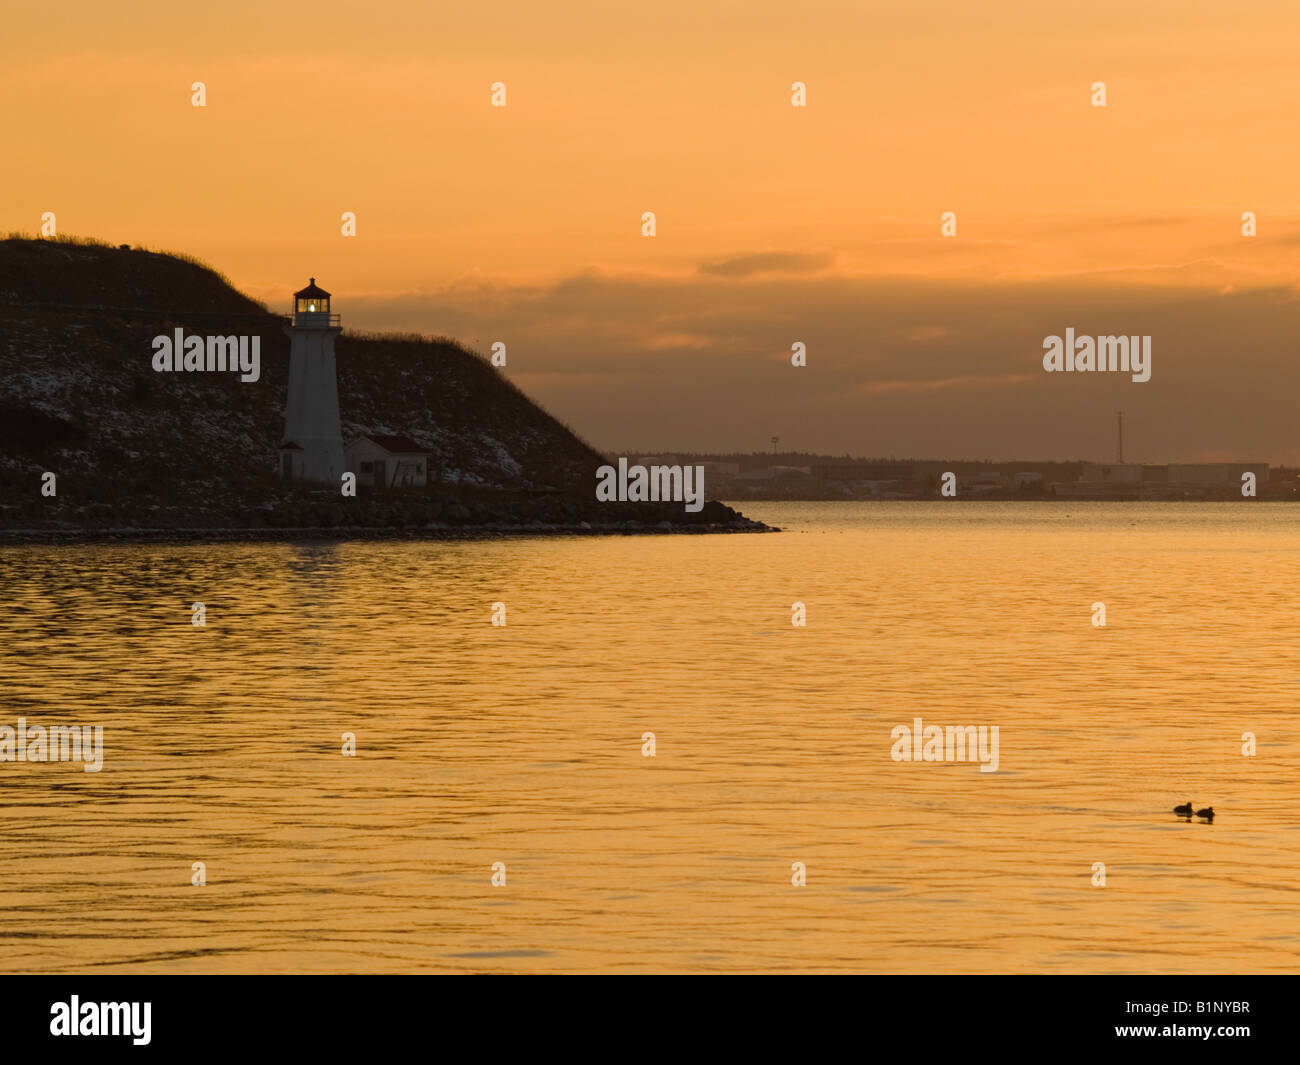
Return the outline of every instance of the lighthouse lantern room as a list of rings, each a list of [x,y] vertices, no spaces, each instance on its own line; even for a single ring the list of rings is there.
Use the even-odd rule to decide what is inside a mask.
[[[333,316],[336,325],[338,315],[330,316],[330,293],[316,285],[314,276],[308,286],[295,293],[294,324],[331,324],[328,320]],[[324,317],[324,322],[319,321],[320,316]],[[313,319],[310,321],[303,321],[304,318]]]

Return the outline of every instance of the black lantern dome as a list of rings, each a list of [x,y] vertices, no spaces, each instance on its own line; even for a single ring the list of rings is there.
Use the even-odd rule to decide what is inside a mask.
[[[317,286],[313,276],[308,286],[295,293],[295,315],[308,314],[329,314],[330,302],[330,293]]]

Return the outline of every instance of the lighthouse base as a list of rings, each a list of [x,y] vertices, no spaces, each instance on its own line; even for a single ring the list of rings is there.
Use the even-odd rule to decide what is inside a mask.
[[[295,441],[288,441],[279,448],[279,474],[282,481],[317,483],[339,488],[345,468],[341,440],[309,441],[302,445]]]

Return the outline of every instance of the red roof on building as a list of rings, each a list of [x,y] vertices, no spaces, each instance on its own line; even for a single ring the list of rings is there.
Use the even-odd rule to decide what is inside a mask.
[[[409,453],[414,454],[428,454],[427,449],[423,448],[407,437],[399,435],[377,434],[364,434],[364,438],[369,440],[390,453],[397,454]]]

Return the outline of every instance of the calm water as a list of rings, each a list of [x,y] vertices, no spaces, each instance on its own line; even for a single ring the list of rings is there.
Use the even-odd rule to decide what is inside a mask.
[[[786,528],[784,535],[640,537],[406,544],[0,547],[0,724],[103,724],[107,754],[100,774],[69,763],[0,763],[0,969],[7,971],[577,971],[1300,971],[1300,620],[1296,604],[1300,507],[1268,504],[899,504],[746,504],[747,513]],[[889,730],[918,716],[938,725],[999,725],[1000,772],[982,775],[975,764],[894,763]],[[1187,798],[1218,811],[1213,825],[1182,823],[1168,811]],[[190,625],[191,602],[207,604],[207,627]],[[793,601],[807,604],[807,628],[791,627]],[[794,861],[807,863],[807,887],[790,885]],[[507,628],[489,624],[496,600],[507,604]],[[206,862],[207,886],[191,886],[192,862]],[[357,757],[340,755],[342,733],[356,733]],[[1093,602],[1106,602],[1107,627],[1090,624]],[[657,757],[641,756],[643,732],[656,733]],[[492,887],[492,863],[506,862],[507,886]],[[1258,755],[1241,755],[1244,731],[1257,733]],[[1107,886],[1092,887],[1093,862],[1105,862]]]

